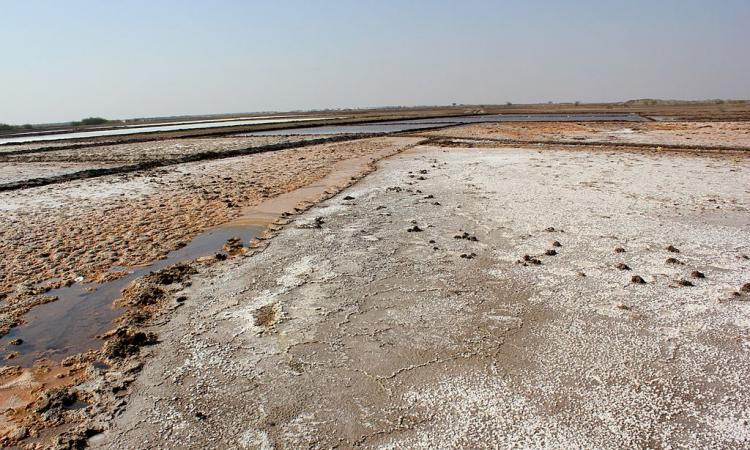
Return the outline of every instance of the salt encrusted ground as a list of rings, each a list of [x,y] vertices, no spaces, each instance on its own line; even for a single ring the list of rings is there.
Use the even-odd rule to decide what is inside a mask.
[[[242,207],[258,204],[264,199],[299,188],[325,176],[337,161],[375,153],[385,148],[397,150],[404,146],[389,138],[378,138],[346,143],[326,144],[246,156],[176,165],[158,169],[72,181],[60,184],[0,193],[0,299],[6,299],[0,305],[0,334],[4,333],[30,306],[41,302],[45,289],[78,279],[94,280],[113,266],[132,266],[149,263],[162,257],[205,229],[226,222],[239,215]],[[223,141],[215,142],[208,140],[203,150],[218,148]],[[245,145],[251,140],[247,138],[234,145]],[[151,149],[158,154],[163,148]],[[141,144],[127,144],[136,147]]]
[[[750,149],[750,121],[725,121],[723,122],[645,122],[633,123],[611,122],[570,122],[488,123],[453,127],[428,133],[434,136],[449,136],[469,138],[482,138],[569,142],[574,143],[589,143],[594,142],[624,144],[650,144],[654,146],[668,146],[672,145],[705,147],[718,146]]]
[[[169,322],[155,328],[161,339],[134,385],[128,405],[113,429],[91,439],[93,445],[112,448],[331,448],[727,448],[741,448],[750,445],[750,294],[737,292],[750,280],[750,194],[747,157],[658,153],[422,147],[380,163],[380,169],[355,186],[303,214],[279,234],[261,254],[219,266],[193,280],[184,305]],[[646,284],[630,282],[638,274]]]

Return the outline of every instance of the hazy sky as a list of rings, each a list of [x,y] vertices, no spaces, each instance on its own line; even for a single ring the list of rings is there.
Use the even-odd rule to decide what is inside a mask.
[[[750,0],[710,0],[430,1],[282,1],[149,1],[2,0],[0,11],[0,122],[20,124],[71,120],[93,115],[113,118],[273,110],[425,104],[619,100],[646,97],[692,99],[715,98],[750,98]]]

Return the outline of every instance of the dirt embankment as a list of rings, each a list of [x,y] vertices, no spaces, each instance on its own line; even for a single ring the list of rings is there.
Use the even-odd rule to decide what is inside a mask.
[[[96,154],[89,156],[90,160],[98,161],[98,167],[93,167],[74,172],[68,171],[56,175],[52,174],[36,178],[31,178],[0,184],[0,192],[17,190],[103,176],[137,172],[193,162],[214,160],[308,146],[329,143],[346,141],[363,138],[364,136],[351,136],[339,135],[326,137],[313,137],[309,139],[290,138],[264,139],[248,139],[245,145],[250,144],[252,146],[237,145],[237,140],[226,147],[218,143],[208,142],[203,145],[199,143],[191,147],[184,148],[176,154],[160,154],[164,148],[151,146],[146,151],[136,152],[123,152],[135,160],[128,163],[117,165],[103,165],[102,162],[111,162],[113,158],[122,157],[122,152],[114,152],[111,157],[104,156],[96,159]],[[25,154],[21,159],[42,160],[55,161],[55,157],[65,160],[77,160],[84,159],[80,151],[73,153],[63,151],[61,156],[58,152],[45,153],[40,156],[35,153],[33,158]],[[18,162],[18,158],[11,157],[11,163]],[[275,140],[279,142],[268,144],[262,142]],[[216,145],[216,149],[211,149],[212,144]]]

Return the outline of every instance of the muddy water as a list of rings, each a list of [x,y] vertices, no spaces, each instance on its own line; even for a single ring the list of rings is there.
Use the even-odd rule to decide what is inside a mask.
[[[6,363],[27,367],[31,366],[35,360],[43,358],[58,361],[68,356],[98,348],[103,343],[96,337],[113,328],[115,319],[123,314],[123,309],[113,305],[120,296],[122,289],[134,280],[151,272],[181,261],[187,261],[200,257],[223,252],[222,247],[226,240],[235,236],[240,237],[245,244],[262,233],[266,226],[260,224],[254,225],[247,224],[239,226],[226,226],[205,231],[193,239],[187,246],[169,253],[165,259],[159,260],[147,266],[128,269],[116,268],[112,270],[128,270],[128,275],[113,281],[104,283],[82,283],[49,291],[48,295],[58,297],[58,300],[35,307],[24,316],[25,324],[14,328],[0,340],[0,345],[6,352],[17,351],[20,355]],[[10,341],[20,338],[23,342],[19,345],[9,345]]]

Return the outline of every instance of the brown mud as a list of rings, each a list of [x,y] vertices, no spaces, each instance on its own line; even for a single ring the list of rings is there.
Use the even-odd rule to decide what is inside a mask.
[[[192,274],[204,271],[228,257],[222,247],[228,244],[230,256],[245,257],[264,247],[264,242],[288,222],[291,217],[348,186],[374,169],[374,162],[417,143],[419,139],[395,139],[380,147],[371,148],[362,156],[342,159],[328,168],[328,174],[306,186],[242,209],[235,219],[197,236],[190,244],[173,252],[165,259],[148,266],[132,270],[117,266],[111,272],[128,274],[100,284],[80,284],[47,293],[60,295],[61,300],[36,307],[27,315],[28,325],[16,327],[2,342],[21,341],[14,363],[30,364],[36,359],[37,363],[31,368],[6,368],[7,381],[0,391],[0,398],[9,398],[4,402],[8,405],[0,438],[6,444],[25,439],[26,445],[48,441],[50,427],[54,427],[58,446],[65,447],[97,431],[98,425],[89,423],[82,429],[76,425],[94,413],[99,414],[116,406],[119,389],[110,393],[110,385],[126,387],[138,369],[131,360],[140,350],[158,342],[158,336],[139,330],[159,320],[160,314],[183,305],[184,297],[175,294],[189,285]],[[65,410],[53,420],[46,419],[39,406],[52,388],[64,391],[63,397],[87,399],[86,403],[69,411]],[[25,384],[27,391],[20,398],[16,392],[20,380],[32,380]],[[50,383],[48,374],[60,367],[66,368],[64,375],[54,374],[54,383]],[[249,247],[238,246],[239,241],[249,243]],[[94,386],[82,387],[84,379]],[[114,306],[111,300],[120,298]]]

